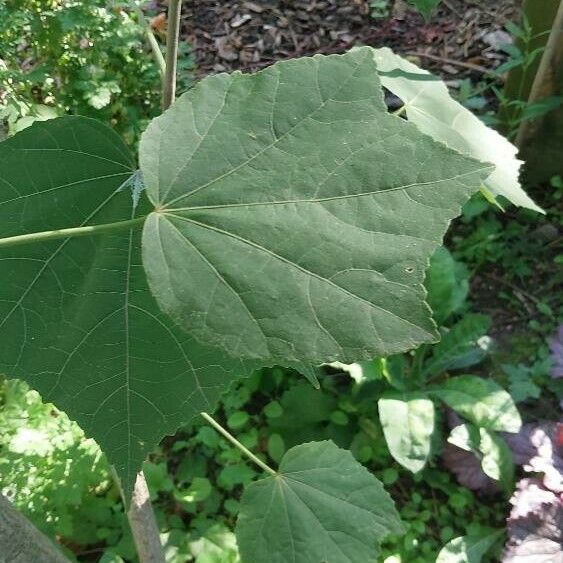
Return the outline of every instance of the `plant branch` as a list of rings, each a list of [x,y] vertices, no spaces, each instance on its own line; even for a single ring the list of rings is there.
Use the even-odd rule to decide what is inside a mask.
[[[137,477],[128,513],[128,517],[140,563],[165,563],[165,558],[153,509],[151,504],[149,492],[144,474],[141,470],[137,475]]]
[[[40,232],[28,233],[0,239],[0,248],[45,241],[84,236],[89,236],[109,231],[119,230],[131,227],[143,223],[147,217],[144,216],[133,219],[97,225],[76,227],[54,230]]]
[[[479,72],[483,74],[493,74],[491,70],[479,65],[474,64],[443,57],[438,56],[427,53],[415,51],[409,51],[405,55],[421,57],[465,68]]]
[[[169,0],[167,37],[166,48],[165,71],[162,99],[162,108],[164,112],[171,105],[175,98],[177,65],[177,57],[179,40],[181,0]]]
[[[156,61],[157,61],[162,79],[164,79],[166,66],[165,60],[161,50],[158,42],[153,32],[150,23],[146,19],[144,14],[141,8],[137,5],[136,10],[138,15],[139,21],[145,29],[145,33]]]
[[[12,563],[28,563],[34,561],[45,563],[69,563],[69,561],[55,545],[23,516],[18,512],[4,496],[0,493],[0,560]]]
[[[249,450],[224,428],[208,414],[204,412],[200,412],[201,416],[221,434],[234,445],[251,460],[262,469],[274,476],[277,476],[277,472],[267,465]]]

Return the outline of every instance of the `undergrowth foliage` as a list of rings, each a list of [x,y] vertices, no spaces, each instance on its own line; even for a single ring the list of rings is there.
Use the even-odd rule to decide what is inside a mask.
[[[486,183],[496,166],[483,161],[471,126],[457,134],[468,141],[451,149],[450,135],[434,133],[413,116],[419,108],[405,97],[407,119],[387,113],[378,71],[379,57],[391,60],[391,53],[365,47],[344,54],[283,61],[253,75],[221,74],[203,80],[150,123],[140,142],[140,172],[128,147],[104,124],[85,117],[64,117],[36,124],[0,144],[0,257],[5,273],[0,292],[0,369],[9,377],[22,378],[71,417],[100,444],[121,479],[126,498],[130,497],[137,471],[160,440],[201,411],[210,411],[233,379],[262,366],[281,365],[307,371],[324,362],[352,363],[404,352],[440,338],[422,287],[428,262],[463,203]],[[400,531],[398,515],[379,482],[344,451],[329,442],[315,442],[289,449],[272,475],[246,489],[237,533],[244,558],[257,563],[272,561],[271,542],[285,526],[276,560],[308,561],[311,556],[339,563],[373,557],[384,535]],[[430,389],[433,398],[390,394],[379,407],[384,429],[387,409],[432,409],[436,397],[478,425],[466,425],[466,448],[481,451],[497,444],[493,430],[510,430],[518,414],[498,416],[500,391],[463,378]],[[425,464],[427,444],[404,453],[401,434],[385,429],[391,454],[413,472]],[[381,77],[398,77],[423,91],[432,82],[399,61]],[[517,184],[505,193],[486,189],[536,209]],[[497,399],[476,412],[461,411],[466,400],[480,400],[492,395]],[[503,154],[502,166],[518,171],[515,155]],[[256,518],[263,522],[261,535],[254,538]],[[440,131],[449,131],[453,124],[441,123]]]

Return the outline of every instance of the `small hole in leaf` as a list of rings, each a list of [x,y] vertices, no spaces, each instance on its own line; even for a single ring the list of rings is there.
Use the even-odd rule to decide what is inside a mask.
[[[414,272],[414,268],[413,267],[409,267],[405,268],[405,270],[407,273],[412,273]]]

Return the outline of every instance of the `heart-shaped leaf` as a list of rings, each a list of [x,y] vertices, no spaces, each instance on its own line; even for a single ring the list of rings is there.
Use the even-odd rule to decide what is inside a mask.
[[[463,202],[491,171],[490,166],[464,157],[420,133],[414,126],[386,112],[371,48],[362,48],[340,56],[318,56],[279,63],[255,75],[223,74],[207,78],[176,101],[170,109],[152,122],[141,141],[141,167],[155,211],[148,218],[144,229],[143,259],[151,288],[163,310],[197,339],[219,346],[234,356],[263,359],[353,362],[403,351],[437,338],[425,304],[422,283],[428,259]]]
[[[378,545],[386,535],[402,532],[402,525],[391,499],[377,479],[355,460],[350,452],[338,448],[330,441],[303,444],[290,449],[283,457],[277,475],[253,483],[244,491],[236,532],[239,546],[243,560],[255,563],[302,563],[315,562],[345,563],[374,560],[378,552]]]
[[[33,242],[0,248],[3,277],[0,286],[0,371],[26,381],[80,424],[84,431],[95,438],[117,470],[126,493],[130,492],[143,461],[162,437],[203,410],[210,409],[235,375],[249,370],[239,362],[225,358],[193,341],[160,311],[148,289],[140,258],[140,230],[129,227],[90,236]],[[131,194],[119,188],[134,172],[132,157],[115,133],[92,119],[69,117],[36,124],[0,145],[0,237],[18,236],[23,233],[113,222],[133,215]],[[138,214],[148,211],[141,205]]]

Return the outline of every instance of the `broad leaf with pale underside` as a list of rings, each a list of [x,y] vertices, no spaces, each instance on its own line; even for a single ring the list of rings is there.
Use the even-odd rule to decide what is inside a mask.
[[[117,470],[126,492],[130,492],[142,463],[161,438],[202,410],[209,410],[234,376],[245,371],[240,362],[229,360],[191,340],[160,311],[148,289],[140,255],[140,230],[124,229],[102,235],[0,247],[2,282],[0,286],[0,372],[26,380],[48,400],[56,404],[96,439]],[[132,217],[132,195],[118,188],[133,172],[133,161],[127,149],[111,130],[91,119],[71,117],[36,124],[0,145],[0,237],[86,224],[102,224]]]
[[[378,553],[378,545],[385,536],[403,532],[401,522],[391,499],[377,479],[355,460],[350,452],[339,448],[329,441],[302,444],[291,449],[283,457],[277,475],[260,480],[247,487],[242,498],[236,533],[243,560],[252,563],[310,563],[314,562],[349,563],[373,561]]]
[[[484,182],[485,188],[495,197],[501,195],[517,205],[541,212],[544,212],[525,192],[519,183],[519,171],[522,161],[517,159],[517,148],[496,131],[486,126],[471,112],[451,97],[445,84],[437,78],[432,81],[432,75],[409,61],[395,54],[388,47],[373,50],[380,74],[382,84],[403,101],[408,120],[415,124],[421,131],[452,148],[475,158],[486,160],[495,164],[496,169]]]
[[[223,74],[206,78],[151,123],[141,140],[140,159],[148,194],[156,209],[148,218],[144,227],[143,258],[152,291],[165,312],[197,339],[221,347],[234,356],[262,359],[352,362],[397,353],[436,339],[437,335],[424,299],[423,280],[429,257],[462,204],[492,170],[490,166],[462,156],[420,133],[415,126],[387,113],[371,49],[364,48],[338,56],[318,56],[279,63],[255,75]]]

